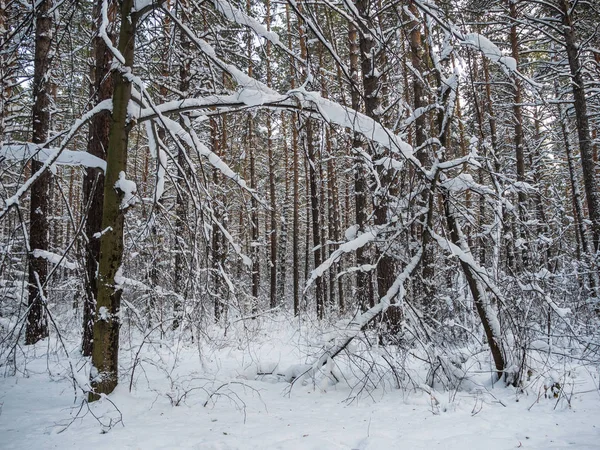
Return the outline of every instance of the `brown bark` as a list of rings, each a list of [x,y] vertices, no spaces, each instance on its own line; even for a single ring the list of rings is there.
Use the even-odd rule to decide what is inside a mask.
[[[270,255],[270,307],[274,308],[278,305],[277,292],[277,276],[278,270],[277,249],[277,207],[276,196],[275,173],[275,161],[273,151],[272,132],[271,115],[267,112],[267,146],[269,173],[270,222],[269,239]],[[267,69],[267,85],[271,86],[272,82],[271,63],[271,41],[267,41],[266,45]],[[269,32],[271,31],[271,5],[270,0],[266,0],[266,25]]]
[[[186,237],[187,209],[187,201],[185,181],[188,175],[188,164],[183,145],[178,145],[177,154],[178,176],[181,181],[176,196],[176,218],[175,223],[177,246],[175,257],[174,288],[184,302],[187,296],[189,269],[185,251],[187,247]],[[190,88],[191,66],[192,62],[191,53],[191,43],[186,33],[182,29],[179,34],[180,49],[179,62],[179,91],[182,98],[186,98],[189,94]],[[174,311],[173,329],[178,328],[183,317],[181,299],[176,299],[173,306]],[[181,1],[181,19],[183,23],[187,23],[187,1]],[[214,138],[211,133],[212,140],[214,145]]]
[[[284,177],[285,187],[280,218],[281,218],[280,229],[278,243],[279,248],[277,254],[278,259],[277,290],[277,296],[279,299],[279,303],[283,303],[286,294],[287,262],[288,228],[288,216],[290,192],[290,179],[289,174],[294,172],[289,168],[289,149],[287,146],[287,141],[283,138],[282,146],[284,161]],[[282,112],[280,117],[282,126],[282,135],[287,137],[286,128],[286,115]]]
[[[251,238],[252,282],[253,312],[257,311],[257,304],[259,295],[260,275],[260,267],[259,238],[260,234],[259,227],[259,223],[258,202],[254,196],[251,199],[251,211],[250,218]],[[256,158],[253,137],[253,119],[249,115],[248,119],[247,136],[247,146],[249,153],[250,175],[250,187],[255,190],[257,187],[256,164]],[[253,75],[252,51],[253,45],[252,41],[253,37],[252,33],[248,33],[247,44],[248,51],[247,56],[249,64],[247,73],[251,78]],[[246,5],[248,14],[250,14],[251,6],[251,1],[248,0]]]
[[[96,168],[86,168],[83,180],[83,204],[89,206],[86,224],[85,266],[86,270],[85,287],[85,295],[83,311],[82,355],[87,356],[92,355],[93,339],[93,318],[96,306],[96,301],[98,289],[97,282],[97,276],[100,247],[100,240],[93,235],[102,231],[103,198],[104,184],[104,172]],[[92,92],[93,105],[112,97],[112,76],[110,70],[112,55],[105,42],[97,33],[102,19],[101,11],[103,0],[97,0],[94,6],[94,23],[93,58],[94,62],[91,79],[93,83],[90,87]],[[97,115],[91,120],[90,124],[87,148],[88,153],[105,160],[108,145],[110,126],[110,112],[104,112]],[[115,43],[115,36],[116,2],[109,0],[107,10],[109,21],[107,32],[110,40]]]
[[[9,30],[7,26],[9,13],[6,0],[0,0],[0,49],[3,49],[0,53],[0,146],[4,140],[7,129],[9,124],[8,121],[10,115],[11,107],[12,88],[15,78],[17,65],[16,62],[16,50],[9,50]]]
[[[300,305],[300,260],[299,237],[300,230],[299,205],[299,169],[298,146],[298,132],[299,116],[293,113],[291,122],[292,142],[292,146],[291,150],[293,155],[292,169],[293,175],[292,186],[293,184],[293,213],[292,236],[292,260],[293,294],[293,301],[294,315],[298,316]],[[288,38],[288,50],[293,51],[290,9],[289,4],[286,4],[286,19]],[[291,60],[290,65],[290,89],[296,88],[296,73],[294,64]]]
[[[513,90],[514,96],[513,100],[514,140],[516,164],[517,181],[522,183],[526,181],[525,176],[524,138],[522,104],[522,82],[517,76],[513,76]],[[515,60],[518,68],[520,64],[519,45],[517,30],[518,11],[516,1],[508,0],[509,6],[509,12],[511,20],[510,35],[511,55]],[[521,185],[518,190],[518,214],[517,219],[521,222],[526,220],[526,208],[527,197]],[[527,269],[529,264],[527,247],[524,245],[520,255],[522,266],[517,268],[520,271]],[[518,223],[514,228],[516,234],[515,239],[517,240],[525,233],[526,229],[521,227],[521,223]]]
[[[423,256],[421,262],[420,279],[417,280],[415,288],[417,298],[428,315],[434,307],[432,303],[435,294],[434,283],[435,272],[434,261],[434,247],[431,236],[431,231],[434,201],[432,189],[426,189],[421,198],[421,204],[428,206],[428,214],[420,230],[423,249]],[[412,84],[413,96],[413,110],[417,111],[427,106],[427,88],[425,80],[428,63],[426,59],[426,45],[423,41],[420,22],[412,18],[409,22],[409,47],[411,64],[415,73]],[[426,146],[428,122],[426,114],[421,113],[414,122],[415,126],[414,141],[415,147],[419,149],[416,155],[423,167],[429,167],[431,163],[429,152],[429,146]],[[409,0],[408,7],[411,14],[414,18],[419,17],[419,12],[413,1]]]
[[[313,244],[315,247],[320,245],[321,241],[321,218],[319,201],[318,184],[316,165],[319,163],[316,158],[316,154],[313,140],[312,123],[308,118],[305,125],[306,129],[306,142],[309,173],[310,197],[311,217]],[[324,302],[323,283],[320,276],[315,281],[315,294],[317,318],[324,319]],[[322,257],[321,249],[312,250],[313,255],[314,267],[319,267],[322,262]]]
[[[47,263],[44,258],[36,257],[33,251],[38,250],[48,250],[48,240],[49,222],[48,224],[50,172],[46,171],[36,179],[31,188],[29,243],[31,252],[29,256],[28,291],[28,308],[26,330],[26,344],[34,344],[48,336],[48,327],[46,313],[46,297],[45,286],[47,274]],[[33,128],[32,143],[37,144],[43,144],[47,140],[50,126],[50,113],[52,102],[51,96],[50,73],[53,39],[52,0],[45,0],[40,3],[35,12],[36,18],[33,90],[34,104],[32,110]],[[43,164],[33,159],[32,164],[32,173],[35,173],[42,168]]]
[[[592,236],[594,251],[598,252],[600,248],[600,196],[598,189],[590,130],[584,81],[579,58],[579,47],[576,36],[571,11],[572,6],[570,0],[561,0],[560,4],[563,14],[562,18],[563,26],[563,36],[569,63],[575,112],[585,191],[592,231]]]
[[[352,148],[354,156],[354,186],[355,220],[358,226],[359,232],[363,232],[365,228],[367,220],[367,182],[361,153],[363,149],[364,145],[359,133],[355,132],[353,137]],[[349,24],[349,31],[348,38],[349,42],[351,86],[351,108],[357,111],[361,111],[361,100],[359,74],[360,66],[360,57],[361,51],[358,31],[353,24]],[[374,298],[372,294],[371,277],[369,273],[358,270],[356,273],[356,301],[361,308],[371,307],[374,306]],[[360,267],[369,263],[368,256],[365,249],[361,247],[356,252],[356,265]]]

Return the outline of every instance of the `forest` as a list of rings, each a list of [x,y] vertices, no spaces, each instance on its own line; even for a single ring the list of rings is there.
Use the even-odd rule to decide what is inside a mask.
[[[456,414],[447,421],[455,426],[485,410],[497,421],[525,397],[495,448],[520,447],[530,436],[505,440],[530,411],[587,411],[576,426],[566,425],[564,441],[527,441],[536,448],[594,448],[599,434],[592,418],[600,412],[600,165],[600,4],[588,0],[0,0],[0,428],[8,448],[28,448],[26,429],[40,427],[30,442],[67,448],[93,429],[112,436],[111,447],[124,448],[129,417],[136,437],[150,431],[146,408],[185,422],[171,407],[183,406],[196,414],[219,413],[220,439],[233,433],[226,423],[250,420],[261,408],[289,400],[299,407],[327,393],[328,417],[342,403],[379,409],[378,425],[407,402],[428,415]],[[339,426],[327,442],[313,436],[324,419],[313,421],[298,441],[249,434],[227,444],[220,441],[142,441],[141,448],[255,448],[308,448],[397,448],[398,437],[345,441]],[[39,401],[38,425],[26,425]],[[482,444],[456,442],[458,448],[481,448]],[[97,440],[90,448],[106,448],[108,440]],[[414,449],[427,442],[415,435]]]

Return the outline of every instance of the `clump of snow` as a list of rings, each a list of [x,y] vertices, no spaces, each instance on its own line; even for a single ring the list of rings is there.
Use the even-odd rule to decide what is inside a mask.
[[[268,31],[266,27],[234,6],[226,0],[213,0],[213,3],[216,9],[220,12],[229,20],[238,24],[247,26],[254,30],[258,35],[267,39],[275,45],[279,45],[280,42],[278,34],[271,31]]]
[[[93,237],[96,239],[100,239],[102,235],[113,230],[113,228],[109,226],[110,227],[108,227],[100,232],[97,232],[93,234]]]
[[[340,245],[330,256],[329,258],[318,267],[313,270],[309,278],[306,282],[304,292],[306,292],[310,286],[317,278],[322,276],[334,263],[338,261],[343,254],[355,251],[360,248],[375,240],[379,234],[385,227],[374,227],[357,236],[353,239]],[[352,233],[347,230],[346,231],[349,235]]]
[[[509,56],[505,56],[499,48],[486,37],[477,33],[468,33],[463,36],[463,40],[465,45],[479,50],[488,58],[501,66],[507,74],[513,73],[517,71],[517,67],[516,60]]]
[[[353,225],[352,225],[345,231],[344,235],[346,240],[350,241],[356,238],[359,229],[359,225],[355,224]]]
[[[121,209],[126,209],[131,206],[136,204],[138,200],[136,196],[137,192],[137,187],[135,182],[127,179],[125,174],[122,170],[119,174],[119,178],[113,187],[123,193],[123,197],[120,205]]]
[[[102,321],[109,321],[111,317],[111,315],[109,311],[105,306],[101,306],[98,310],[98,319]]]
[[[483,194],[488,194],[492,195],[496,192],[486,186],[481,185],[476,182],[473,178],[471,174],[465,173],[461,173],[455,177],[447,180],[441,183],[441,186],[448,190],[452,192],[461,193],[470,190]]]

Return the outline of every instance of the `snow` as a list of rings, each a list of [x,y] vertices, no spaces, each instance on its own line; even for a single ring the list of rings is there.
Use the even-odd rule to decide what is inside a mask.
[[[216,10],[220,12],[229,20],[238,24],[247,26],[254,30],[258,35],[267,39],[275,45],[279,45],[280,43],[279,37],[276,33],[268,31],[262,24],[235,7],[225,0],[212,0]]]
[[[258,196],[254,190],[250,189],[245,181],[234,171],[215,153],[197,138],[195,134],[184,129],[178,122],[163,116],[160,119],[169,130],[172,135],[176,136],[185,142],[189,146],[194,149],[202,156],[206,158],[211,165],[225,176],[233,181],[248,192],[261,204],[266,205],[266,202]],[[160,166],[166,165],[166,156],[161,154]],[[188,157],[188,162],[193,172],[193,165]],[[159,172],[159,183],[161,180],[161,172]],[[162,184],[164,188],[164,175]],[[160,192],[157,187],[157,194]]]
[[[42,258],[53,264],[73,270],[79,268],[78,264],[74,262],[70,262],[66,259],[65,255],[60,255],[46,250],[34,249],[32,253],[35,258]]]
[[[138,12],[152,5],[154,0],[135,0],[134,3],[134,11]]]
[[[113,44],[110,38],[107,33],[107,27],[109,26],[108,11],[108,0],[103,0],[101,9],[102,21],[98,30],[98,34],[102,39],[107,47],[115,58],[122,64],[125,65],[125,58]]]
[[[347,241],[349,241],[355,239],[359,230],[359,225],[355,224],[349,227],[344,233],[344,235]]]
[[[120,207],[121,209],[125,209],[137,203],[137,187],[135,182],[127,179],[125,172],[121,171],[119,174],[119,178],[113,187],[123,193],[123,196]]]
[[[500,49],[487,38],[481,34],[475,33],[468,33],[463,36],[463,44],[470,47],[480,50],[484,56],[497,63],[504,69],[507,74],[513,73],[517,71],[517,67],[516,60],[512,57],[503,55]]]
[[[100,239],[102,235],[113,230],[110,226],[100,232],[94,233],[93,237],[96,239]]]
[[[378,235],[381,231],[381,227],[380,227],[367,230],[353,239],[340,245],[339,248],[334,251],[326,261],[312,271],[309,278],[306,282],[304,292],[306,292],[310,286],[317,278],[322,276],[334,263],[338,261],[343,254],[353,252],[362,247],[375,240]],[[347,235],[350,235],[350,229],[346,231]]]
[[[482,194],[494,195],[495,192],[487,186],[478,184],[469,173],[462,173],[453,178],[446,180],[440,185],[449,191],[457,193],[461,193],[470,190]]]
[[[98,311],[99,320],[106,321],[108,321],[109,320],[111,315],[107,308],[105,306],[101,306]]]
[[[148,138],[149,149],[152,157],[157,159],[157,164],[156,179],[154,195],[154,202],[157,203],[161,198],[164,192],[165,178],[167,163],[167,153],[160,147],[151,122],[145,122],[146,134]]]
[[[277,94],[275,90],[270,89],[267,85],[249,76],[234,65],[225,62],[218,58],[214,49],[209,43],[202,39],[197,37],[177,16],[170,11],[166,10],[173,21],[177,24],[180,29],[184,31],[189,38],[205,56],[223,70],[232,76],[239,86],[249,88],[269,94]]]
[[[25,161],[33,158],[40,162],[45,162],[58,150],[55,148],[39,148],[36,144],[25,143],[23,144],[11,144],[0,147],[0,159],[4,158],[14,161]],[[100,158],[83,151],[63,150],[53,163],[57,165],[80,166],[94,168],[98,168],[105,171],[106,167],[106,162]]]
[[[140,121],[146,120],[154,117],[157,113],[161,114],[161,120],[168,120],[162,116],[171,113],[192,110],[210,109],[216,107],[220,109],[238,108],[242,105],[253,107],[271,105],[283,108],[297,109],[299,101],[304,110],[318,112],[325,120],[334,124],[348,128],[363,135],[370,140],[387,148],[409,160],[416,168],[421,168],[420,162],[414,155],[414,149],[397,135],[366,115],[322,97],[318,92],[308,91],[303,88],[293,89],[284,94],[279,94],[255,80],[243,74],[243,79],[238,80],[240,86],[236,94],[226,95],[213,95],[200,98],[191,98],[167,102],[152,108],[144,108],[135,113],[135,117]],[[169,121],[168,127],[181,133],[180,128],[174,121]],[[386,161],[386,165],[393,167],[399,166],[400,162]]]
[[[220,345],[178,346],[176,339],[150,340],[135,359],[141,342],[134,342],[133,348],[123,350],[119,361],[123,372],[119,386],[109,397],[89,405],[81,403],[81,393],[75,399],[66,361],[57,357],[54,341],[21,348],[28,358],[27,373],[0,378],[0,448],[17,450],[34,448],[87,449],[198,449],[207,450],[344,449],[349,450],[422,449],[441,448],[450,450],[523,448],[540,450],[566,448],[589,450],[598,448],[600,404],[597,370],[579,366],[535,373],[522,389],[488,385],[484,376],[477,378],[472,389],[447,392],[432,388],[416,380],[414,387],[403,389],[390,387],[373,389],[360,397],[346,382],[335,383],[332,377],[306,375],[291,388],[283,376],[301,376],[309,367],[300,361],[303,355],[298,336],[313,338],[321,331],[308,325],[286,320],[257,325],[250,330],[232,327],[227,336],[210,329],[211,338],[220,340]],[[78,385],[86,387],[90,367],[78,355],[78,341],[73,335],[67,342]],[[350,376],[346,362],[333,362],[326,368],[336,376]],[[128,370],[135,360],[138,366],[130,392]],[[561,384],[569,395],[552,396],[555,383]],[[255,333],[253,341],[240,346],[239,341],[248,332]],[[409,357],[411,376],[419,360]],[[280,367],[290,367],[289,373],[278,373]]]
[[[69,130],[61,134],[50,139],[48,143],[63,135],[60,145],[49,154],[44,162],[42,167],[25,182],[19,188],[15,194],[5,200],[5,207],[0,213],[1,218],[9,208],[19,203],[19,199],[26,193],[34,182],[38,179],[40,175],[51,167],[60,157],[61,153],[65,151],[66,146],[79,130],[84,125],[95,115],[103,111],[112,111],[112,100],[104,100],[82,116],[73,123]],[[38,148],[46,147],[46,145],[42,145]]]

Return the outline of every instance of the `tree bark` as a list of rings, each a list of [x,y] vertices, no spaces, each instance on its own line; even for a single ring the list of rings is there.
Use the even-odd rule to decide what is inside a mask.
[[[26,330],[26,345],[34,344],[48,336],[48,326],[46,312],[46,294],[44,286],[46,282],[47,272],[47,263],[45,259],[35,255],[34,250],[48,250],[48,228],[50,172],[47,170],[36,179],[31,188],[29,243],[30,248],[28,274],[28,308]],[[33,127],[32,143],[37,144],[43,144],[47,141],[50,125],[50,113],[52,102],[51,94],[50,71],[52,57],[53,29],[52,11],[52,0],[43,0],[37,7],[35,13],[36,19],[33,90],[34,105],[32,109]],[[32,163],[32,173],[36,173],[44,165],[33,158]]]
[[[590,137],[590,130],[584,81],[578,53],[580,48],[577,42],[571,10],[571,0],[561,0],[560,6],[562,10],[563,34],[569,63],[578,137],[586,198],[588,206],[589,217],[591,221],[593,246],[596,253],[600,250],[600,196],[598,190],[592,144]]]
[[[514,138],[516,165],[517,181],[521,183],[525,182],[524,130],[523,128],[522,97],[522,82],[517,76],[513,76],[513,91],[514,95],[513,102]],[[510,35],[511,54],[519,68],[520,65],[519,44],[517,30],[517,23],[518,17],[517,2],[508,0],[509,6],[509,12],[511,20]],[[521,222],[526,221],[527,204],[526,206],[527,198],[522,186],[519,186],[517,195],[518,205],[518,213],[517,218],[519,222],[515,225],[514,229],[516,233],[515,240],[519,240],[522,234],[526,232],[526,227],[521,228]],[[528,258],[528,247],[524,245],[520,254],[521,258],[522,267],[517,267],[519,272],[526,270],[529,265]]]
[[[499,380],[502,376],[506,367],[505,357],[502,346],[502,340],[499,334],[499,330],[494,327],[494,323],[498,323],[496,318],[489,298],[482,284],[477,278],[477,274],[474,268],[466,262],[461,259],[460,263],[474,301],[476,309],[482,323],[495,366]],[[467,253],[471,253],[460,229],[459,225],[452,212],[451,202],[448,194],[444,191],[442,194],[446,219],[452,243]]]
[[[427,105],[426,91],[427,87],[425,83],[427,66],[426,55],[426,44],[423,42],[420,23],[415,19],[419,16],[419,11],[412,0],[408,0],[408,8],[412,17],[409,21],[408,26],[410,31],[408,35],[411,64],[415,73],[412,84],[413,96],[413,111],[420,112],[415,121],[415,136],[414,140],[415,146],[418,150],[416,155],[423,167],[429,167],[431,163],[429,152],[429,146],[425,145],[427,138],[426,131],[428,127],[426,114],[422,112]],[[435,293],[434,282],[435,273],[434,248],[432,240],[430,227],[432,223],[434,200],[432,190],[426,187],[420,201],[423,206],[427,205],[428,211],[425,221],[420,228],[423,251],[421,262],[420,279],[416,280],[415,286],[416,296],[428,317],[433,309],[433,301]]]
[[[118,364],[120,315],[120,305],[122,290],[118,277],[123,257],[123,249],[124,219],[127,207],[122,204],[124,197],[123,183],[127,167],[127,150],[129,133],[134,124],[128,114],[128,107],[131,96],[131,81],[127,76],[133,68],[137,17],[133,13],[134,0],[123,0],[121,7],[121,20],[118,49],[124,59],[124,64],[114,69],[113,76],[115,80],[109,142],[107,154],[107,166],[104,190],[103,217],[102,227],[103,231],[100,243],[100,257],[98,277],[98,294],[93,334],[94,342],[92,357],[91,386],[89,401],[98,400],[102,395],[111,393],[118,384]]]
[[[316,157],[313,139],[312,124],[311,120],[307,119],[305,124],[306,130],[306,140],[309,175],[310,194],[311,216],[313,243],[314,247],[320,246],[321,242],[321,218],[319,201],[318,184],[316,166],[318,163]],[[317,277],[315,281],[315,294],[317,318],[324,319],[324,302],[323,283],[321,277]],[[320,266],[322,262],[322,253],[320,247],[312,251],[313,255],[314,267],[316,268]]]
[[[283,141],[284,163],[284,174],[285,186],[284,195],[280,217],[280,229],[278,243],[279,248],[277,254],[278,258],[277,291],[277,295],[280,304],[284,302],[286,291],[287,265],[288,267],[287,258],[288,228],[289,192],[290,185],[288,173],[292,171],[289,170],[289,151],[285,138]],[[282,111],[281,115],[282,135],[287,137],[286,128],[286,116]]]
[[[105,176],[103,170],[96,168],[86,168],[83,180],[83,204],[89,206],[86,224],[85,265],[86,272],[85,285],[85,295],[83,311],[82,355],[88,356],[92,355],[94,314],[96,307],[96,301],[98,289],[97,282],[97,276],[100,247],[100,240],[93,235],[102,231],[103,197]],[[102,20],[102,8],[103,0],[98,0],[94,5],[94,30],[93,53],[94,65],[92,71],[92,103],[96,104],[107,99],[111,98],[113,89],[111,69],[112,55],[103,38],[97,34]],[[94,117],[90,123],[87,152],[102,159],[106,159],[106,151],[108,146],[110,127],[110,112],[102,112]],[[110,40],[115,43],[114,25],[117,8],[114,0],[107,0],[107,13],[109,20],[109,26],[106,31]]]
[[[352,150],[354,157],[354,185],[355,219],[359,232],[364,232],[367,220],[367,203],[366,198],[368,186],[361,153],[364,146],[363,142],[359,134],[355,132],[352,144]],[[350,69],[351,83],[350,89],[351,93],[351,108],[357,111],[361,111],[361,100],[359,75],[361,50],[358,31],[354,25],[350,23],[348,36],[349,44]],[[356,299],[360,308],[373,307],[375,302],[372,294],[371,275],[359,269],[356,273]],[[360,267],[370,263],[365,248],[361,247],[356,250],[356,265]]]
[[[267,149],[268,157],[269,177],[270,221],[269,239],[270,259],[270,308],[275,308],[279,302],[277,296],[277,275],[278,271],[277,246],[277,209],[276,194],[275,171],[275,161],[273,152],[272,131],[271,114],[267,111]],[[266,44],[267,68],[267,85],[272,86],[271,59],[271,41],[268,40]],[[267,31],[271,32],[271,4],[270,0],[266,0],[266,19]]]
[[[185,150],[182,145],[178,145],[177,154],[178,176],[181,181],[179,188],[176,195],[176,213],[175,228],[177,231],[177,247],[175,255],[175,261],[174,286],[175,290],[185,302],[187,296],[189,276],[188,264],[186,254],[187,243],[185,237],[186,236],[187,210],[188,199],[184,192],[186,188],[184,180],[186,180],[188,163],[186,159]],[[189,94],[192,59],[190,54],[191,50],[191,44],[188,36],[184,31],[180,31],[179,91],[182,98],[186,98]],[[181,299],[176,299],[173,306],[174,312],[173,329],[177,329],[183,317]],[[187,23],[187,1],[181,1],[181,19],[183,23]]]
[[[293,305],[294,315],[297,316],[300,311],[300,259],[299,236],[300,231],[299,204],[299,169],[298,146],[298,133],[299,115],[293,113],[291,122],[292,142],[292,168],[293,212],[292,235],[292,262],[293,294]],[[286,4],[286,19],[288,39],[288,50],[293,51],[292,40],[292,30],[289,4]],[[295,90],[296,84],[296,71],[293,61],[290,61],[290,88]]]

